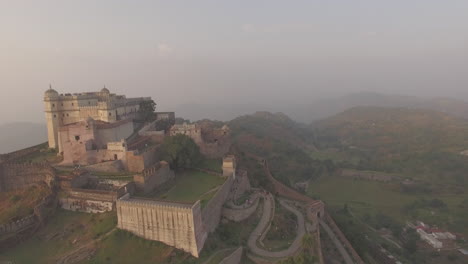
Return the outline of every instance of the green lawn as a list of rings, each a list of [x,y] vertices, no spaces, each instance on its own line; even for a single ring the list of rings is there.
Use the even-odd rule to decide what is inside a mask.
[[[116,224],[116,217],[115,212],[100,214],[90,214],[74,212],[62,210],[58,210],[51,218],[45,227],[35,234],[29,239],[25,241],[13,248],[0,253],[0,261],[11,261],[16,264],[43,263],[54,263],[61,256],[81,244],[88,242],[93,239],[98,237],[114,228]]]
[[[188,170],[177,173],[174,185],[170,190],[158,197],[161,198],[173,201],[190,202],[194,202],[201,198],[206,199],[210,199],[214,194],[214,192],[207,193],[207,192],[220,185],[224,183],[226,179],[218,176],[198,171],[192,170]]]
[[[367,214],[373,215],[379,212],[392,217],[401,223],[405,223],[410,217],[402,212],[403,207],[423,198],[428,199],[440,199],[447,204],[447,210],[427,209],[428,208],[418,209],[417,218],[424,221],[446,225],[446,228],[453,228],[449,231],[460,232],[468,234],[468,227],[462,225],[466,210],[458,207],[463,200],[468,198],[468,194],[411,194],[401,193],[397,184],[393,184],[362,180],[357,180],[342,178],[335,176],[330,177],[324,177],[310,183],[307,193],[310,196],[319,198],[325,202],[327,206],[334,208],[343,208],[344,204],[347,204],[357,216],[362,217]]]
[[[220,159],[204,159],[202,163],[201,163],[199,167],[203,169],[205,169],[221,173],[222,171],[222,160]]]

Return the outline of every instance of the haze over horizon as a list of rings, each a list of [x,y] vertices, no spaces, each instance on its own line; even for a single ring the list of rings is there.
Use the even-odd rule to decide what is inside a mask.
[[[360,0],[350,2],[336,1],[263,1],[235,2],[199,1],[195,2],[127,1],[0,1],[0,84],[2,95],[0,102],[0,123],[20,121],[42,123],[44,119],[42,102],[43,94],[50,84],[60,93],[98,91],[105,85],[113,92],[130,96],[152,96],[161,111],[177,110],[186,105],[216,106],[222,104],[229,106],[259,106],[278,110],[323,99],[363,91],[431,97],[450,97],[468,100],[468,2],[459,0],[444,2],[432,0],[398,1],[380,1]]]

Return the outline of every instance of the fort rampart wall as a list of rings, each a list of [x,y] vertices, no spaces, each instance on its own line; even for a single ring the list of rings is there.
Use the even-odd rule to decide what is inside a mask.
[[[0,162],[14,161],[15,160],[20,159],[32,153],[39,151],[45,143],[23,149],[12,152],[5,154],[1,154],[0,157]]]
[[[117,201],[118,228],[129,231],[141,237],[162,242],[188,252],[197,258],[207,238],[207,234],[204,229],[202,222],[202,215],[199,202],[190,204],[162,201],[150,200],[139,198],[132,198],[127,194]]]
[[[23,163],[19,164],[13,163],[4,163],[0,165],[0,191],[5,192],[23,188],[39,183],[43,182],[51,186],[52,182],[54,181],[56,176],[54,168],[49,165],[45,163]]]
[[[203,225],[204,225],[206,231],[210,233],[214,231],[217,227],[220,221],[221,217],[223,204],[225,203],[229,195],[232,185],[235,177],[231,176],[227,178],[225,183],[220,187],[212,199],[208,201],[208,202],[202,210]]]
[[[273,184],[276,192],[280,195],[294,200],[303,201],[307,203],[307,215],[309,219],[313,218],[317,216],[322,217],[328,222],[334,233],[338,236],[340,240],[357,263],[364,263],[345,236],[338,227],[330,215],[324,211],[324,205],[321,201],[315,200],[296,191],[280,182],[273,177],[269,169],[268,164],[266,160],[264,160],[264,164],[265,172],[270,180]],[[312,210],[315,213],[312,216]]]

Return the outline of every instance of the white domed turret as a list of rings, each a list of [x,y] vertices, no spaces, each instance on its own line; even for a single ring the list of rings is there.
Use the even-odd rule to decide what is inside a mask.
[[[104,85],[104,89],[103,87],[100,92],[102,93],[109,94],[110,92]]]
[[[44,96],[47,97],[58,97],[59,94],[58,93],[56,90],[52,89],[51,85],[50,85],[48,90],[45,92]]]

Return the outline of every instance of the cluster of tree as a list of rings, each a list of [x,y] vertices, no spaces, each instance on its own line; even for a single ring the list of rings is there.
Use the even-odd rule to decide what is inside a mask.
[[[295,122],[283,114],[274,114],[263,112],[252,115],[244,116],[232,120],[229,124],[235,144],[241,151],[251,153],[269,160],[270,168],[275,178],[289,186],[293,186],[297,183],[316,178],[323,175],[332,173],[336,168],[335,164],[331,161],[314,160],[307,152],[314,148],[313,145],[314,138],[309,129],[302,125]]]
[[[436,198],[432,199],[428,199],[422,198],[408,204],[403,207],[402,211],[407,214],[416,210],[419,209],[429,208],[434,209],[447,209],[447,204],[442,200]]]
[[[159,121],[155,122],[155,130],[160,131],[170,131],[168,130],[172,127],[173,123],[171,120],[167,119],[163,119],[161,120],[157,120]]]
[[[162,145],[162,150],[163,158],[170,163],[171,167],[175,169],[182,168],[190,168],[195,167],[201,163],[203,159],[198,146],[191,138],[183,134],[179,134],[174,136],[168,137],[165,138]]]
[[[149,122],[154,120],[155,116],[156,103],[152,100],[148,100],[150,101],[144,101],[140,102],[138,113],[141,120],[141,121],[145,122]]]

